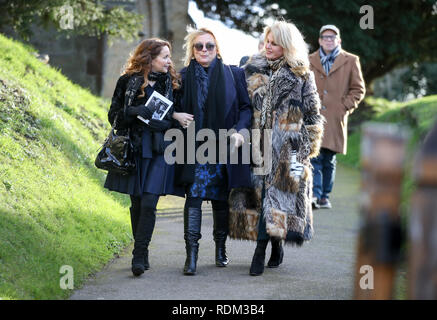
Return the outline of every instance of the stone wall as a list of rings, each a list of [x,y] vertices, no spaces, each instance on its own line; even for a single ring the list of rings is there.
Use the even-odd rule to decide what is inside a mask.
[[[33,27],[34,33],[29,41],[25,41],[21,38],[10,28],[4,27],[0,32],[19,41],[28,43],[38,51],[42,55],[47,54],[49,57],[49,64],[58,69],[71,80],[76,83],[96,94],[100,94],[101,88],[101,57],[104,43],[103,40],[84,36],[75,36],[67,37],[58,33],[54,27],[49,27],[47,30],[39,27]]]
[[[138,43],[144,39],[152,37],[159,37],[168,40],[173,46],[172,58],[178,71],[183,65],[181,61],[184,55],[182,47],[186,31],[187,24],[191,23],[188,13],[188,0],[137,0],[136,5],[136,11],[144,16],[142,35],[141,40],[129,43],[123,40],[114,41],[113,45],[109,46],[106,40],[103,56],[102,81],[102,86],[101,95],[105,97],[112,97],[116,82],[122,71],[125,63],[128,58],[131,51],[135,48]]]
[[[48,64],[61,70],[61,72],[74,82],[88,89],[95,94],[107,97],[112,97],[116,82],[130,53],[141,40],[151,37],[159,37],[169,40],[173,47],[172,57],[178,71],[182,66],[183,51],[182,47],[186,29],[186,25],[192,23],[188,14],[188,0],[121,0],[115,1],[107,0],[103,2],[108,6],[123,5],[128,10],[134,10],[144,15],[143,28],[140,39],[130,42],[116,39],[110,47],[106,38],[100,39],[82,36],[72,36],[68,38],[59,34],[55,28],[43,29],[39,27],[33,27],[34,34],[28,42],[42,54],[48,54],[50,59]],[[23,41],[10,29],[4,28],[0,32],[16,39]]]

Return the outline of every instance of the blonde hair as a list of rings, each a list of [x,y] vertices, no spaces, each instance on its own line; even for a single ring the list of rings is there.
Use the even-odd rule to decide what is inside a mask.
[[[215,46],[216,44],[217,56],[218,58],[222,59],[220,52],[219,46],[216,38],[213,32],[210,30],[206,28],[202,28],[198,29],[188,26],[187,29],[187,34],[184,39],[185,41],[183,47],[186,51],[185,56],[183,60],[184,62],[184,66],[188,66],[189,65],[191,60],[194,56],[194,42],[197,37],[205,34],[209,34],[214,38]]]
[[[284,50],[284,57],[291,69],[296,75],[301,76],[308,74],[310,65],[308,55],[309,51],[307,43],[305,42],[302,34],[293,23],[284,21],[283,20],[279,21],[277,20],[271,25],[264,28],[264,38],[267,39],[267,35],[271,33],[276,44],[280,45]]]

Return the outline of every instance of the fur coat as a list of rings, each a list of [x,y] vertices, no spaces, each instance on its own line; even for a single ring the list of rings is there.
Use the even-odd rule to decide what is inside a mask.
[[[252,129],[262,129],[261,122],[263,104],[268,97],[271,106],[265,117],[270,117],[271,141],[269,136],[259,139],[252,134],[252,163],[251,177],[254,188],[240,188],[232,190],[229,197],[230,213],[230,237],[236,239],[257,240],[259,217],[264,216],[268,235],[282,239],[289,243],[300,245],[305,241],[311,239],[313,234],[313,220],[311,203],[312,195],[312,170],[310,159],[318,155],[323,133],[324,118],[320,114],[320,102],[316,87],[313,72],[303,71],[302,64],[297,63],[291,68],[287,63],[273,73],[264,55],[254,55],[244,67],[246,76],[249,95],[253,108]],[[292,158],[292,150],[295,150],[297,162],[303,165],[303,173],[298,176],[291,174]],[[271,169],[261,174],[254,173],[261,166],[266,167],[269,153],[271,157]],[[264,153],[265,144],[271,144],[271,152]],[[265,130],[260,130],[262,137]]]

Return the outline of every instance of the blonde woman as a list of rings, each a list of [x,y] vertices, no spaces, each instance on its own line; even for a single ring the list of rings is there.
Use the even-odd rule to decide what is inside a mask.
[[[196,133],[201,129],[212,129],[217,138],[219,129],[233,129],[237,130],[232,136],[232,140],[236,147],[242,146],[244,139],[238,131],[250,128],[250,124],[252,113],[246,86],[244,71],[238,67],[225,65],[222,60],[218,43],[213,32],[205,28],[197,29],[188,28],[185,46],[186,50],[185,67],[181,71],[182,80],[180,108],[174,118],[178,120],[183,128],[193,125]],[[187,256],[184,268],[184,275],[192,275],[196,273],[199,242],[201,235],[201,220],[202,214],[201,207],[203,200],[211,200],[213,211],[214,229],[213,234],[216,245],[215,262],[217,267],[224,267],[229,263],[226,254],[225,244],[228,233],[228,215],[229,209],[227,201],[230,188],[250,186],[250,169],[248,164],[237,164],[219,163],[217,159],[215,163],[198,164],[197,159],[195,164],[188,164],[186,160],[183,165],[176,166],[176,183],[184,188],[187,198],[184,209],[184,235]],[[219,153],[217,148],[217,157]]]
[[[236,238],[256,240],[257,244],[249,273],[255,276],[264,273],[265,253],[269,239],[273,245],[268,266],[272,268],[278,267],[282,263],[283,253],[282,241],[300,246],[305,240],[310,240],[313,234],[311,201],[312,179],[310,159],[318,154],[323,132],[323,117],[319,114],[320,105],[313,74],[309,69],[308,52],[307,46],[301,34],[294,24],[283,21],[277,21],[264,29],[264,50],[250,58],[244,67],[246,76],[249,94],[254,111],[252,123],[252,129],[271,130],[272,141],[264,141],[266,135],[262,134],[260,141],[252,141],[253,152],[263,159],[271,158],[271,171],[263,175],[252,175],[253,189],[235,189],[230,196],[230,208],[233,217],[246,216],[245,219],[236,218],[231,224],[230,236]],[[263,145],[271,143],[271,155],[263,154]],[[256,219],[248,218],[254,216],[255,211]],[[253,165],[253,171],[258,166]]]

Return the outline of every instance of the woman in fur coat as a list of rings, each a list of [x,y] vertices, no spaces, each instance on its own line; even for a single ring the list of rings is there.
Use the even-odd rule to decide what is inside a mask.
[[[283,21],[277,21],[265,29],[265,46],[262,52],[251,57],[244,67],[246,75],[248,90],[253,109],[252,129],[260,129],[259,139],[252,133],[252,178],[253,188],[239,188],[232,191],[229,199],[231,215],[230,220],[230,237],[237,239],[256,240],[257,244],[250,269],[250,275],[261,275],[264,270],[266,246],[270,240],[273,245],[268,267],[277,267],[282,263],[283,254],[282,241],[300,246],[303,242],[311,239],[313,234],[311,198],[312,200],[312,175],[310,159],[318,154],[323,133],[323,116],[319,115],[320,104],[313,73],[309,70],[308,50],[301,34],[294,24]]]

